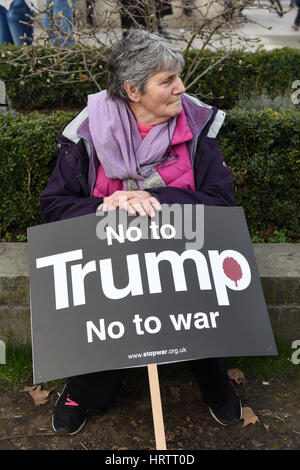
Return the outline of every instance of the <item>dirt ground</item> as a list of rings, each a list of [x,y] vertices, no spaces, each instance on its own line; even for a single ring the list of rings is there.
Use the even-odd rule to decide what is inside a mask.
[[[185,378],[178,369],[176,374],[167,374],[159,367],[160,384],[167,445],[167,450],[293,450],[300,449],[300,374],[281,378],[269,379],[268,385],[263,383],[262,379],[254,377],[246,377],[245,381],[237,387],[244,406],[250,406],[259,418],[258,422],[243,427],[244,421],[230,427],[221,426],[211,417],[194,380],[188,373]],[[91,414],[84,429],[73,437],[57,436],[51,428],[51,417],[53,407],[61,388],[61,382],[52,392],[47,403],[36,407],[28,392],[20,390],[0,390],[0,450],[156,450],[147,368],[128,369],[124,384],[114,405],[105,415],[99,416]],[[44,388],[50,388],[45,383]]]

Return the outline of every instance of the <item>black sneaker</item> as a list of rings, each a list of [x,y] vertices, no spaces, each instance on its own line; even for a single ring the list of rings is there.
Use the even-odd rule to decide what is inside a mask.
[[[85,408],[83,408],[77,403],[72,400],[68,394],[65,386],[62,392],[57,400],[55,404],[54,411],[52,418],[52,426],[54,431],[61,435],[73,435],[79,432],[85,425],[88,412]]]
[[[210,412],[214,419],[221,424],[225,426],[238,423],[242,417],[242,405],[237,393],[231,381],[230,382],[231,388],[229,397],[227,399],[222,405],[217,407],[213,406],[209,407]]]

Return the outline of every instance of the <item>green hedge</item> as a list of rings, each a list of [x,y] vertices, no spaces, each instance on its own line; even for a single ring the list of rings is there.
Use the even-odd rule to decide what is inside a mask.
[[[229,112],[224,129],[220,135],[220,142],[224,158],[230,167],[234,176],[236,204],[244,208],[249,227],[253,230],[264,230],[268,227],[273,226],[290,230],[299,238],[300,230],[299,208],[300,204],[300,112],[287,111],[280,113],[269,110],[265,110],[257,112],[233,110]]]
[[[282,48],[270,51],[246,52],[237,50],[233,52],[232,56],[205,75],[199,82],[187,90],[209,104],[214,104],[224,109],[230,109],[235,105],[240,94],[259,93],[265,91],[272,97],[292,93],[291,84],[300,77],[300,49]],[[8,94],[12,102],[14,109],[31,111],[41,109],[56,109],[80,107],[86,103],[87,95],[99,91],[94,83],[87,81],[84,72],[80,73],[81,83],[64,84],[65,75],[57,75],[46,73],[42,73],[25,82],[17,81],[21,73],[29,73],[30,64],[27,58],[18,60],[16,65],[8,65],[7,59],[14,57],[17,51],[23,52],[21,46],[0,46],[0,79],[6,83]],[[189,81],[190,84],[193,79],[209,66],[212,61],[217,61],[220,53],[205,51],[202,57],[202,61]],[[106,88],[105,64],[102,59],[90,60],[95,71],[102,71],[103,75],[99,81],[102,88]],[[72,66],[63,61],[60,69],[64,72],[71,69],[73,71],[80,70],[80,63],[82,58],[80,54],[72,58]],[[55,50],[44,49],[39,46],[38,53],[40,66],[48,62],[52,66],[50,56]],[[186,59],[186,69],[196,52],[189,53]]]
[[[300,49],[282,48],[269,51],[262,50],[254,53],[252,52],[234,51],[233,55],[222,64],[214,69],[189,91],[198,96],[203,96],[203,100],[210,104],[215,105],[226,110],[233,108],[236,104],[240,95],[250,96],[253,94],[258,95],[265,91],[271,97],[290,95],[294,90],[291,89],[291,84],[300,77]],[[204,61],[199,71],[207,66],[209,61]],[[205,54],[210,58],[212,54],[207,52]],[[190,59],[188,57],[187,66]]]
[[[233,110],[227,113],[226,124],[218,135],[224,158],[234,175],[236,204],[244,208],[250,231],[263,230],[273,227],[290,231],[292,235],[299,234],[299,220],[300,194],[299,188],[300,174],[300,113],[288,111],[280,114],[271,111],[251,112]],[[3,231],[18,229],[24,230],[29,226],[41,223],[39,208],[39,196],[45,187],[55,163],[57,156],[55,137],[62,128],[75,114],[58,112],[50,115],[34,113],[26,115],[10,114],[0,116],[0,184],[1,188],[0,205],[0,225]]]
[[[75,114],[59,112],[52,115],[42,115],[35,113],[24,115],[10,113],[0,116],[0,188],[0,226],[1,230],[24,229],[29,226],[41,223],[39,208],[39,196],[45,187],[56,161],[57,155],[55,140],[57,134]]]

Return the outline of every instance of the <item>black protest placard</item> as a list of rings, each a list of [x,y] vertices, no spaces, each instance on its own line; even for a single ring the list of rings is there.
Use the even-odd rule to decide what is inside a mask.
[[[114,211],[89,215],[29,228],[28,233],[30,265],[31,307],[34,383],[104,370],[135,367],[156,363],[164,363],[214,357],[276,355],[277,351],[264,299],[253,250],[243,211],[240,207],[176,206],[173,214],[171,206],[164,206],[155,218],[128,216],[125,211]],[[170,218],[165,224],[164,214]]]

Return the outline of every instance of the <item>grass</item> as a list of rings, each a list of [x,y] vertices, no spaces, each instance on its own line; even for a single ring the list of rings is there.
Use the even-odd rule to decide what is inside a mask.
[[[295,365],[290,361],[294,349],[278,347],[278,356],[237,357],[228,359],[228,368],[238,368],[243,372],[245,376],[254,376],[266,380],[276,377],[285,377],[290,374],[295,375],[299,374],[300,370],[300,365]],[[9,342],[6,347],[6,364],[0,364],[0,389],[8,389],[12,387],[16,388],[29,383],[32,384],[32,364],[31,345],[27,344],[18,344],[14,342]],[[173,363],[166,365],[161,365],[159,374],[161,377],[186,378],[192,377],[186,363]],[[144,371],[140,367],[134,370],[138,378],[144,378]],[[61,386],[62,380],[50,382],[52,384]]]
[[[251,376],[255,376],[265,380],[279,376],[284,377],[291,374],[296,375],[300,373],[300,365],[296,365],[292,363],[291,358],[294,350],[290,348],[277,346],[278,352],[278,356],[267,356],[245,357],[230,358],[228,362],[230,368],[237,368],[243,371],[244,375]]]
[[[6,343],[6,364],[0,364],[0,388],[6,388],[11,386],[15,387],[24,384],[31,378],[32,374],[32,361],[31,344],[20,344],[11,340]]]
[[[32,349],[30,344],[22,344],[9,340],[6,346],[6,364],[0,364],[0,390],[9,390],[12,388],[19,388],[25,385],[33,385],[32,362]],[[61,389],[63,387],[64,379],[53,381],[47,383],[50,389],[57,387]]]

